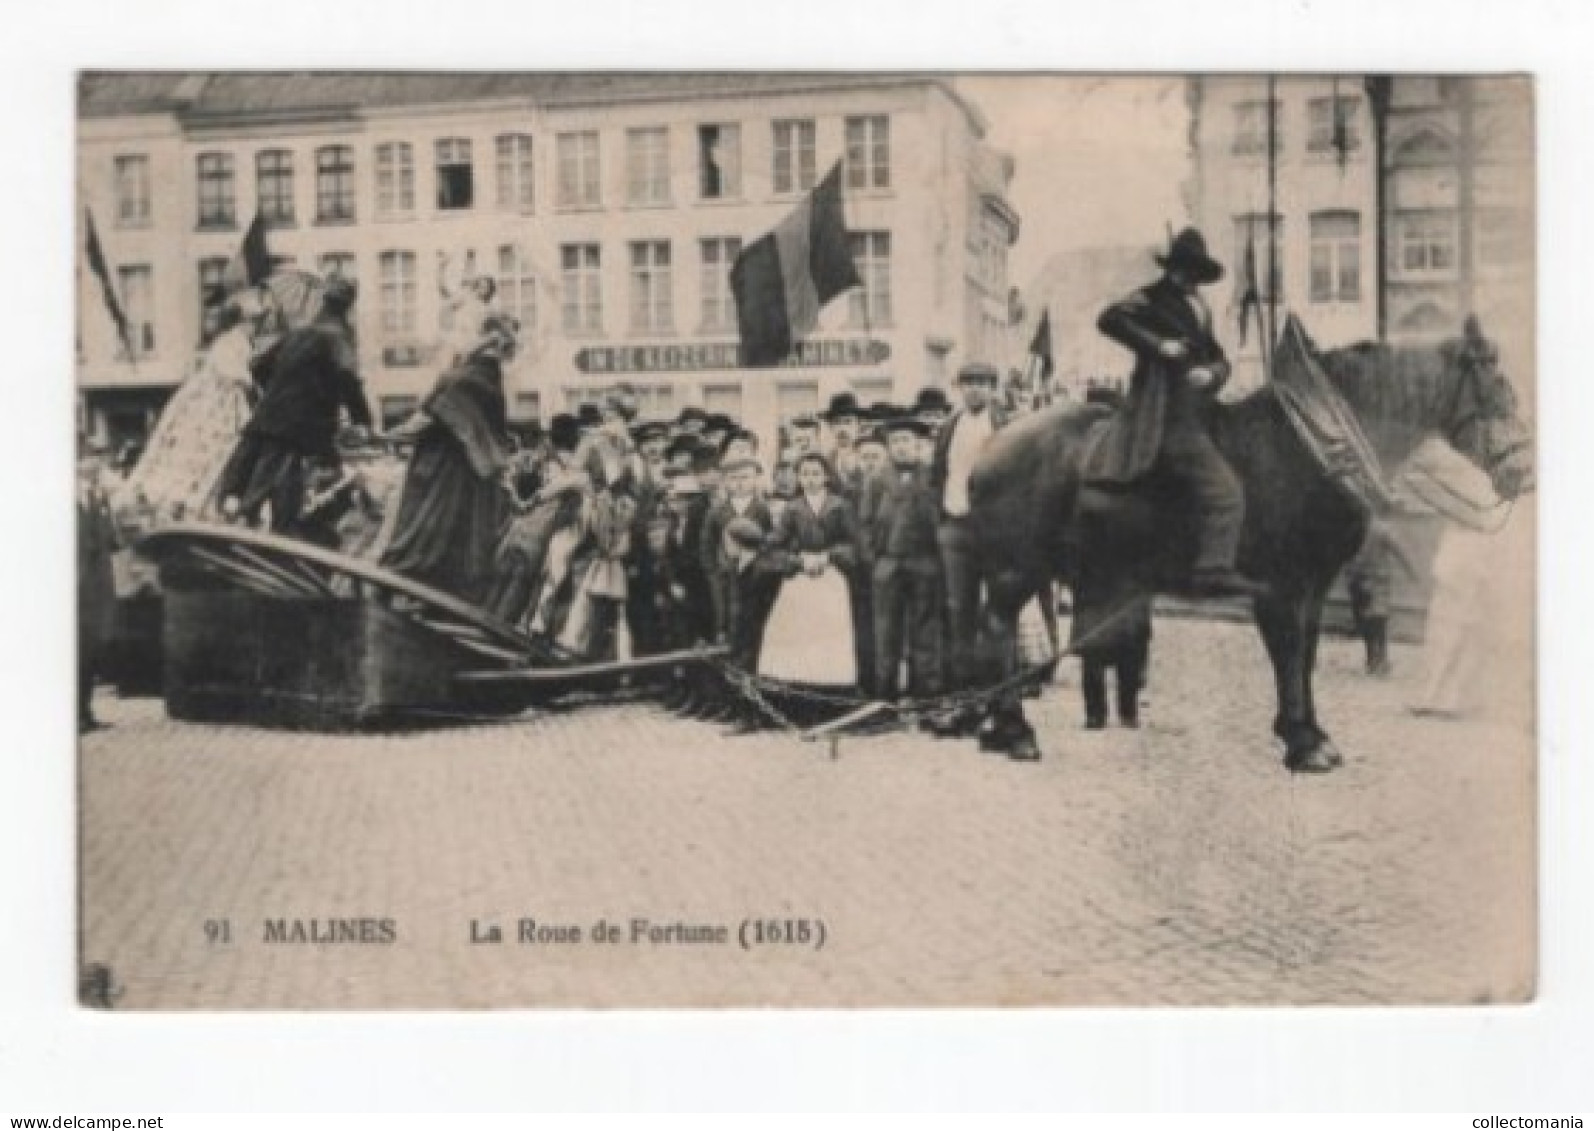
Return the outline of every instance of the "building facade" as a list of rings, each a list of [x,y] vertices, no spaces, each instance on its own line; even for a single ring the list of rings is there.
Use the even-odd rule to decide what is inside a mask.
[[[847,389],[865,402],[906,399],[922,384],[946,384],[958,363],[997,350],[1006,311],[1006,257],[1019,223],[1005,197],[1014,163],[987,146],[982,115],[949,81],[924,76],[684,75],[87,75],[80,96],[78,185],[131,322],[133,357],[119,340],[88,268],[80,266],[78,375],[92,429],[117,437],[146,429],[162,400],[192,368],[207,331],[208,304],[253,217],[262,216],[274,264],[354,278],[360,363],[374,409],[390,424],[414,409],[436,378],[450,326],[445,291],[473,272],[498,281],[498,304],[523,322],[522,352],[507,374],[511,416],[530,420],[573,408],[620,379],[638,387],[647,416],[670,416],[691,403],[738,416],[763,432]],[[835,300],[789,364],[774,370],[739,370],[729,270],[739,250],[775,226],[837,161],[842,162],[846,219],[863,287]]]
[[[1248,248],[1254,257],[1256,290],[1264,309],[1271,303],[1280,326],[1287,311],[1299,316],[1318,344],[1329,347],[1380,338],[1395,342],[1430,342],[1457,333],[1466,315],[1476,313],[1516,373],[1532,373],[1533,185],[1531,88],[1527,79],[1330,76],[1224,76],[1190,80],[1191,146],[1190,214],[1230,271],[1211,293],[1220,335],[1237,361],[1236,388],[1252,387],[1263,378],[1259,335],[1253,318],[1242,345],[1240,327]]]

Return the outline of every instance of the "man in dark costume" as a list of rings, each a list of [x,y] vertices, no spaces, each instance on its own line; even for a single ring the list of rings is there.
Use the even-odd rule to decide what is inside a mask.
[[[401,429],[417,435],[416,449],[408,468],[394,534],[382,558],[385,567],[479,604],[485,604],[494,586],[496,550],[510,502],[505,476],[511,452],[501,364],[514,356],[517,325],[507,316],[491,315],[483,322],[479,343],[458,365],[443,373],[417,415]]]
[[[1209,416],[1231,369],[1213,332],[1210,312],[1198,289],[1223,277],[1223,267],[1208,255],[1203,236],[1189,227],[1174,239],[1167,255],[1156,257],[1164,272],[1162,278],[1106,308],[1098,320],[1098,330],[1135,353],[1136,362],[1124,408],[1113,417],[1085,469],[1087,482],[1126,486],[1153,472],[1168,477],[1188,494],[1200,522],[1190,589],[1198,596],[1255,596],[1261,588],[1235,569],[1245,508],[1241,484],[1210,436]]]
[[[262,396],[220,478],[219,494],[224,517],[257,523],[268,504],[272,532],[296,535],[306,498],[309,473],[314,467],[335,468],[339,462],[334,442],[344,410],[355,427],[370,428],[372,417],[356,367],[356,354],[348,316],[357,295],[353,283],[334,277],[325,288],[320,313],[310,325],[287,334],[252,366],[263,387]]]

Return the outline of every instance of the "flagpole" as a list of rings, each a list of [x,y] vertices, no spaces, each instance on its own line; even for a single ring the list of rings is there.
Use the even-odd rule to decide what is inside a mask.
[[[1267,156],[1267,229],[1268,233],[1267,302],[1266,332],[1262,350],[1265,379],[1272,380],[1273,354],[1276,329],[1277,277],[1278,272],[1277,253],[1276,174],[1277,149],[1276,142],[1276,76],[1270,73],[1267,78],[1266,96]]]

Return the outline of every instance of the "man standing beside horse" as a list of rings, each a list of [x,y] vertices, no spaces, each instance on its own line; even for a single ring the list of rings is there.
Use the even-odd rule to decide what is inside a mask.
[[[1136,354],[1127,401],[1110,423],[1084,469],[1087,482],[1127,486],[1152,473],[1162,474],[1182,488],[1193,504],[1200,525],[1189,588],[1193,595],[1207,597],[1255,596],[1263,589],[1236,569],[1245,504],[1240,482],[1212,439],[1209,420],[1218,393],[1228,378],[1231,368],[1212,330],[1212,317],[1198,289],[1223,277],[1224,267],[1209,256],[1201,232],[1188,227],[1174,239],[1167,254],[1156,258],[1163,271],[1162,278],[1108,307],[1099,318],[1098,329]]]

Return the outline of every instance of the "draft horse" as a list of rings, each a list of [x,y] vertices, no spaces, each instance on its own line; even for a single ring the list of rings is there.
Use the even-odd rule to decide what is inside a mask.
[[[1051,580],[1060,580],[1073,590],[1077,642],[1082,624],[1110,631],[1112,610],[1157,592],[1177,592],[1181,563],[1188,563],[1194,536],[1192,509],[1153,474],[1120,499],[1103,502],[1094,487],[1082,487],[1080,466],[1093,432],[1111,410],[1095,405],[1052,406],[999,432],[982,455],[971,480],[971,500],[985,550],[988,630],[996,663],[1008,675],[1016,662],[1012,646],[1019,610]],[[1214,439],[1244,484],[1246,508],[1239,567],[1269,590],[1254,600],[1254,615],[1274,670],[1278,702],[1273,731],[1284,742],[1286,767],[1295,772],[1328,772],[1342,763],[1341,755],[1319,722],[1313,695],[1313,677],[1323,604],[1330,584],[1363,543],[1372,515],[1338,484],[1287,417],[1278,390],[1267,385],[1239,401],[1215,408]],[[1438,434],[1489,476],[1500,497],[1511,500],[1532,486],[1531,433],[1519,415],[1514,389],[1499,369],[1497,352],[1471,318],[1462,335],[1433,348],[1399,348],[1375,342],[1318,352],[1303,335],[1305,347],[1358,421],[1382,468],[1393,472],[1427,436]],[[997,736],[988,746],[1033,756],[1036,743],[1017,696],[1003,696],[994,703],[982,733]]]

